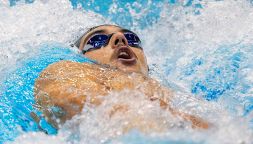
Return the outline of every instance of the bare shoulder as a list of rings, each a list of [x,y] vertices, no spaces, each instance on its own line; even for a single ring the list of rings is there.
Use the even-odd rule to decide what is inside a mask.
[[[41,89],[44,83],[47,88],[52,83],[55,88],[57,84],[63,85],[66,84],[70,86],[74,84],[76,88],[87,89],[92,86],[92,89],[97,90],[96,88],[100,88],[102,87],[108,91],[120,91],[124,89],[136,89],[136,87],[141,87],[145,89],[144,92],[149,91],[149,95],[153,95],[154,92],[160,90],[162,86],[155,80],[147,76],[137,73],[126,73],[120,70],[109,67],[106,67],[102,65],[93,64],[89,63],[81,63],[69,61],[59,61],[59,62],[49,65],[46,69],[42,71],[39,77],[36,81],[37,87]]]
[[[61,61],[52,64],[42,71],[40,75],[36,80],[35,87],[39,90],[47,89],[47,88],[51,87],[54,89],[56,89],[65,85],[69,87],[81,88],[86,86],[89,85],[94,85],[96,82],[98,78],[100,72],[99,67],[93,64],[87,63],[82,63],[70,61]]]
[[[91,65],[93,64],[87,63],[82,63],[70,61],[67,61],[63,60],[65,61],[60,61],[49,65],[46,69],[43,70],[40,76],[41,77],[42,77],[46,74],[56,74],[60,72],[61,71],[70,72],[81,70],[83,69],[84,70],[94,69],[95,68]]]

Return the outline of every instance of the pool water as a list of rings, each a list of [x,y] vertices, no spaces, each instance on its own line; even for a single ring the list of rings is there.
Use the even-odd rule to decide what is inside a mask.
[[[0,0],[0,89],[0,143],[66,143],[114,143],[132,144],[147,143],[205,143],[209,144],[224,143],[253,143],[253,43],[253,3],[249,0],[240,1],[204,0],[142,0],[132,1],[108,0],[106,4],[103,0],[36,0],[13,0],[9,1]],[[107,96],[104,104],[95,109],[85,106],[82,113],[66,123],[58,132],[44,121],[39,124],[50,134],[47,135],[40,131],[30,117],[30,112],[41,113],[33,109],[33,85],[40,72],[50,64],[62,60],[70,60],[80,62],[93,62],[81,56],[78,51],[68,46],[90,27],[106,23],[118,24],[134,31],[140,36],[150,69],[150,76],[174,91],[175,95],[171,102],[174,108],[184,112],[200,116],[213,124],[212,128],[208,130],[200,130],[192,129],[187,122],[172,116],[147,100],[143,94],[135,91],[125,91],[118,93],[112,93]],[[133,129],[126,133],[122,133],[124,119],[120,118],[108,119],[102,115],[109,106],[117,102],[123,102],[138,110],[138,114],[143,116],[145,120],[162,119],[166,120],[166,125],[161,124],[166,130],[160,133],[153,131],[146,133]],[[126,120],[137,113],[133,110],[128,113]],[[117,101],[114,101],[113,97],[117,97]]]

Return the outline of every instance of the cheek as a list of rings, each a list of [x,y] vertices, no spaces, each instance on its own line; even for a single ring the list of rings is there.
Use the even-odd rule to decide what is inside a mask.
[[[87,52],[85,55],[86,57],[96,61],[100,63],[105,63],[109,62],[110,58],[110,52],[106,51],[105,48],[100,48],[102,49],[99,49]]]
[[[138,60],[140,63],[142,65],[146,67],[147,67],[147,61],[143,51],[138,49],[134,50],[135,53],[138,58]]]

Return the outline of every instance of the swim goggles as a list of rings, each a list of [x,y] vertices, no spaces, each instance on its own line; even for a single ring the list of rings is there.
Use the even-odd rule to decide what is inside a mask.
[[[88,41],[84,47],[82,51],[83,54],[87,52],[88,51],[98,49],[107,45],[109,42],[111,38],[114,33],[112,34],[108,34],[110,35],[104,34],[94,34]],[[128,42],[128,44],[129,46],[138,48],[142,49],[141,44],[141,42],[138,36],[135,34],[131,32],[125,32],[124,35]]]

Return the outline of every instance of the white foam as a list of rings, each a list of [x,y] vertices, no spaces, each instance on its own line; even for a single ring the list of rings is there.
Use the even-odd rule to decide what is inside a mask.
[[[25,57],[32,51],[34,51],[36,46],[43,42],[47,41],[51,41],[62,42],[68,44],[76,40],[79,35],[90,27],[100,24],[105,23],[109,23],[103,17],[91,12],[89,12],[82,10],[73,10],[69,1],[67,0],[58,0],[54,1],[36,1],[32,4],[18,4],[13,7],[5,6],[0,6],[0,20],[0,50],[1,60],[0,64],[1,70],[7,65],[15,65],[16,61]]]
[[[173,139],[190,139],[198,141],[204,140],[208,143],[252,143],[252,131],[246,124],[247,120],[240,117],[234,117],[224,110],[224,107],[217,102],[206,102],[195,98],[191,98],[185,93],[190,93],[190,84],[191,78],[187,79],[180,79],[182,72],[182,68],[190,62],[195,57],[206,57],[208,62],[203,69],[208,68],[215,59],[211,56],[220,45],[232,44],[241,42],[247,44],[252,43],[253,35],[253,10],[251,5],[246,1],[202,1],[203,7],[200,15],[193,15],[190,7],[184,7],[177,5],[164,4],[163,12],[160,19],[156,24],[138,32],[143,39],[144,50],[148,56],[149,65],[153,64],[156,71],[151,76],[156,78],[164,83],[174,84],[180,90],[185,90],[185,92],[178,92],[173,100],[174,108],[204,117],[214,124],[214,128],[206,131],[202,131],[194,130],[190,128],[169,130],[161,134],[156,134],[157,137]],[[0,0],[0,64],[0,76],[4,76],[4,69],[15,67],[16,62],[26,57],[31,51],[35,51],[36,46],[45,41],[53,41],[65,43],[67,45],[88,28],[99,24],[108,23],[109,21],[103,17],[95,13],[79,9],[73,10],[68,0],[59,0],[49,1],[45,0],[37,1],[31,4],[19,4],[10,8],[5,0]],[[112,138],[122,135],[123,119],[119,117],[109,121],[103,114],[111,104],[121,101],[130,105],[136,109],[140,109],[140,114],[146,120],[163,118],[167,118],[172,125],[180,122],[180,120],[161,110],[157,105],[146,100],[144,95],[131,91],[125,91],[123,92],[110,94],[107,98],[107,103],[96,109],[86,107],[83,114],[74,118],[74,119],[67,123],[57,136],[51,136],[40,133],[27,133],[16,139],[14,143],[68,143],[68,138],[74,135],[79,135],[80,143],[100,143]],[[130,119],[130,116],[135,115],[135,111],[130,111],[125,119]],[[142,17],[132,10],[131,14],[138,17]],[[170,74],[167,76],[165,70],[171,70]],[[112,13],[118,7],[112,7]],[[247,74],[250,81],[252,74]],[[199,77],[203,75],[200,70]],[[141,12],[146,15],[146,10]],[[138,99],[138,101],[132,101],[132,99]],[[248,71],[252,71],[251,67]],[[117,101],[114,97],[118,97]]]

